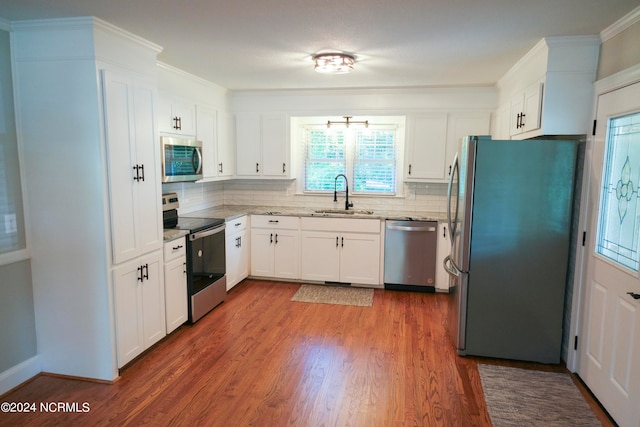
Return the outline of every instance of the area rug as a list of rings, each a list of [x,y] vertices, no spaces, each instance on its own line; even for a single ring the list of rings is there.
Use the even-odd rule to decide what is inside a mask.
[[[290,301],[328,304],[345,305],[370,307],[373,303],[374,290],[369,288],[357,288],[326,285],[309,285],[303,284]]]
[[[494,427],[513,426],[556,426],[560,427],[577,426],[602,426],[568,374],[551,372],[545,372],[483,364],[477,364],[481,379],[488,411]]]

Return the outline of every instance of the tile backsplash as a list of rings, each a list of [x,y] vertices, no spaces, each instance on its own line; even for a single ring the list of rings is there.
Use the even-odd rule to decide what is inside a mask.
[[[280,206],[306,208],[342,208],[344,201],[344,193],[339,193],[337,203],[333,203],[333,195],[309,195],[297,193],[296,180],[231,180],[222,182],[196,183],[173,183],[163,184],[163,193],[174,192],[178,194],[180,205],[179,213],[183,214],[221,205]],[[404,183],[402,197],[350,196],[350,201],[353,201],[355,209],[360,209],[409,212],[446,212],[446,202],[447,184]]]

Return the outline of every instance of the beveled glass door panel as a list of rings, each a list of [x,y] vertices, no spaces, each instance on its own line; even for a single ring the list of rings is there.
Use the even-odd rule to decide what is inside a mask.
[[[638,186],[640,182],[640,113],[637,112],[609,119],[607,132],[603,173],[596,251],[614,262],[637,272],[639,259],[638,244],[640,221],[639,197]]]

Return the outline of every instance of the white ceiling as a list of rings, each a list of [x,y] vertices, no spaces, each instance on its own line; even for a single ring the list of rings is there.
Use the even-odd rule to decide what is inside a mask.
[[[0,0],[0,17],[10,21],[30,19],[95,16],[162,46],[159,60],[231,89],[256,89],[389,87],[491,85],[544,36],[595,35],[637,7],[639,0],[353,0],[349,2],[332,0],[17,0]],[[322,75],[313,71],[310,55],[327,50],[354,53],[357,59],[355,71],[345,75]]]

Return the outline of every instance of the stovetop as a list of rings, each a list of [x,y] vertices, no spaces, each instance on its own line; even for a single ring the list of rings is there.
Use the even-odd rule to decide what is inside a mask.
[[[225,223],[225,219],[215,218],[206,218],[184,217],[179,217],[176,225],[173,229],[183,230],[187,230],[191,232],[195,232],[203,230],[208,228],[212,228],[217,227]]]

